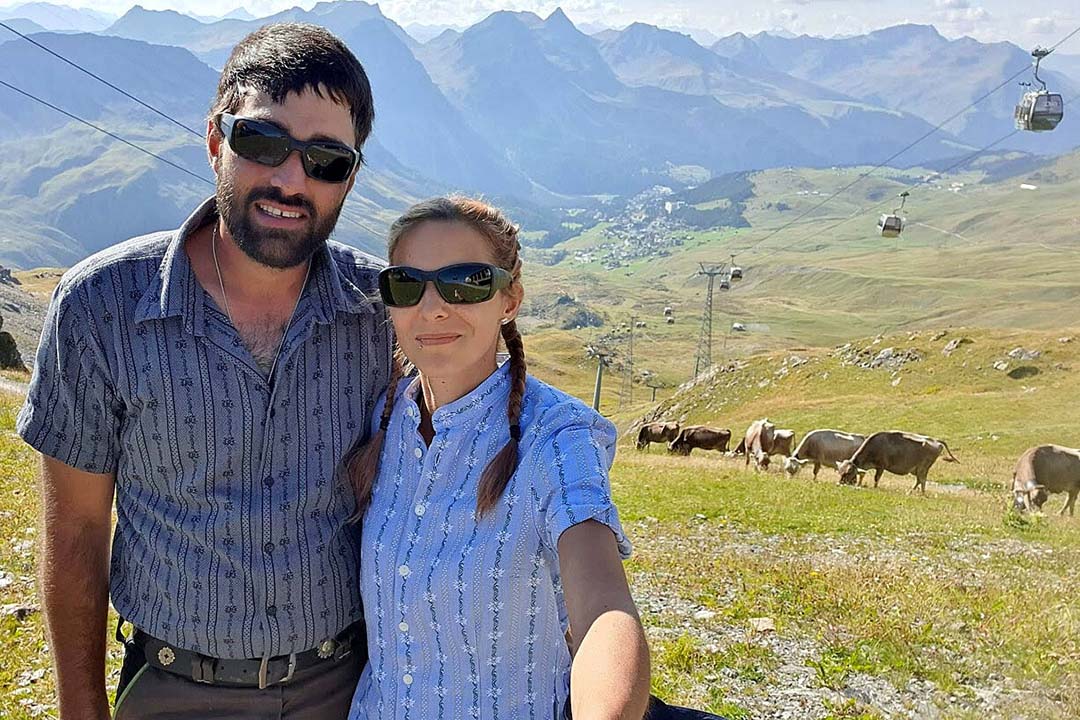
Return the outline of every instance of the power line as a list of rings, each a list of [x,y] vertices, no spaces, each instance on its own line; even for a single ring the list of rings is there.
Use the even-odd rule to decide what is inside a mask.
[[[205,137],[202,133],[175,119],[146,102],[103,78],[79,64],[56,52],[30,37],[20,32],[8,24],[0,21],[0,26],[17,35],[28,42],[71,66],[95,79],[181,128],[201,138]]]
[[[975,158],[1022,131],[1019,129],[1015,129],[979,149],[967,155],[943,169],[935,172],[907,186],[905,191],[910,191],[928,183],[932,179],[945,175],[955,169],[970,162]],[[868,212],[891,204],[891,199],[877,204],[861,207],[848,216],[822,229],[814,231],[792,242],[786,249],[828,232]],[[781,249],[775,249],[759,257],[758,262],[764,259],[777,254]],[[1067,106],[1080,98],[1080,94],[1063,102],[1063,106]]]
[[[0,79],[0,84],[20,94],[88,127],[166,164],[194,178],[215,187],[215,182],[111,131],[61,108],[35,95]],[[339,217],[377,238],[382,237],[381,233],[374,230],[348,215],[340,214]]]
[[[22,95],[87,126],[164,163],[194,178],[214,186],[214,182],[172,161],[95,124],[46,101],[1,79],[0,84]]]
[[[0,25],[33,45],[93,78],[202,140],[206,138],[204,134],[179,121],[162,111],[96,74],[78,63],[43,45],[32,38],[20,32],[3,21]],[[125,139],[76,116],[29,93],[4,82],[4,85],[59,112],[130,146],[140,150],[188,174],[210,183],[214,183],[191,171],[152,153]],[[383,233],[375,230],[351,216],[342,214],[338,217],[378,239],[383,237]]]
[[[783,225],[771,231],[759,240],[742,251],[744,253],[755,249],[768,240],[816,211],[872,174],[939,131],[945,126],[1029,70],[1031,66],[1025,66],[1003,81],[960,110],[954,113],[918,138],[880,163],[858,176],[848,184],[842,187],[820,202]],[[1049,48],[1054,50],[1080,32],[1079,26]],[[1004,138],[993,143],[1002,142]]]

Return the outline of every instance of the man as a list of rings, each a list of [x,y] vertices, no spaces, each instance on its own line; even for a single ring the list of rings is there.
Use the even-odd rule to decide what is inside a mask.
[[[373,110],[369,82],[360,63],[336,37],[314,25],[286,24],[263,27],[240,42],[225,65],[207,127],[207,147],[218,190],[180,228],[121,243],[79,264],[64,276],[53,297],[27,402],[18,419],[18,432],[40,452],[44,518],[42,580],[43,598],[63,720],[109,719],[104,673],[107,599],[132,626],[116,700],[116,718],[344,718],[366,654],[362,629],[353,491],[339,469],[344,455],[367,432],[374,401],[388,380],[391,346],[383,308],[373,302],[379,261],[328,240],[361,161],[360,149],[372,130]],[[118,518],[109,563],[109,534],[114,491]]]

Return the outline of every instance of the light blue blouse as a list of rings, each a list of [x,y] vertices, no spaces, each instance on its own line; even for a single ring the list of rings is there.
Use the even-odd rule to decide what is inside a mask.
[[[478,481],[486,465],[509,439],[506,407],[510,384],[506,363],[469,394],[433,413],[434,439],[428,448],[419,434],[418,379],[401,391],[389,426],[372,501],[364,519],[361,550],[361,592],[365,610],[370,661],[359,682],[350,714],[351,720],[458,718],[505,720],[560,718],[569,692],[570,658],[564,637],[568,622],[559,573],[558,540],[564,530],[591,518],[611,527],[624,560],[631,551],[610,496],[608,473],[614,457],[616,434],[614,425],[576,399],[528,376],[521,421],[522,431],[518,466],[499,504],[479,521],[475,513]],[[377,424],[382,401],[374,410]]]

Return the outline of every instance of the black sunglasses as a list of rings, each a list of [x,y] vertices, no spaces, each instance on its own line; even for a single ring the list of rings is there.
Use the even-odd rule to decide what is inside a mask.
[[[407,307],[416,305],[420,302],[428,282],[432,281],[441,298],[449,304],[472,304],[488,301],[500,290],[510,285],[513,280],[511,273],[504,269],[487,263],[463,263],[446,266],[430,272],[407,266],[389,266],[379,273],[379,288],[384,305],[391,307]]]
[[[277,126],[268,122],[222,113],[219,118],[218,128],[234,152],[245,159],[267,166],[277,166],[282,164],[294,149],[300,152],[305,173],[313,179],[331,183],[345,182],[362,160],[361,152],[343,143],[331,141],[299,141]]]

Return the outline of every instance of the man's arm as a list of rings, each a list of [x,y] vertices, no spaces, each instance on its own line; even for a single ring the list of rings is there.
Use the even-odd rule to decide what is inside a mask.
[[[115,482],[114,474],[97,474],[75,469],[43,454],[40,471],[43,528],[40,567],[40,588],[55,671],[61,720],[109,720],[110,712],[105,687],[105,654],[111,513]]]

